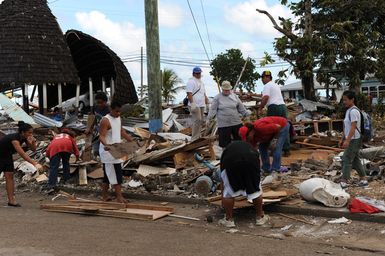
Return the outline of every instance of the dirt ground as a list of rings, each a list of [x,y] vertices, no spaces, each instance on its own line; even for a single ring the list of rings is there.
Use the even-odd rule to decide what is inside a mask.
[[[40,256],[65,255],[209,255],[345,255],[353,256],[376,255],[385,255],[385,225],[353,221],[350,225],[328,224],[327,219],[296,216],[316,225],[305,224],[279,215],[271,215],[272,219],[271,225],[264,227],[256,227],[253,223],[254,212],[250,209],[236,211],[236,228],[231,230],[217,226],[217,221],[223,214],[220,209],[207,206],[171,204],[175,209],[175,214],[199,218],[200,222],[167,217],[154,222],[111,218],[86,216],[46,212],[39,209],[39,204],[50,202],[53,196],[48,196],[37,193],[18,193],[17,197],[23,208],[12,208],[6,207],[5,190],[3,184],[0,189],[0,255],[25,256],[36,255]],[[78,195],[84,198],[96,199],[96,195]],[[213,217],[214,221],[209,224],[206,219],[207,215]],[[160,202],[150,202],[155,205]]]

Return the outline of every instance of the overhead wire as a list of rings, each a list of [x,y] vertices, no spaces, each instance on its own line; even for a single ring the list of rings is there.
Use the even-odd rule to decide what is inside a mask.
[[[206,15],[203,4],[203,0],[200,0],[202,12],[203,13],[204,21],[206,29],[207,36],[208,40],[211,53],[212,58],[214,58],[214,57],[211,41],[209,32],[208,27],[206,16]]]
[[[191,6],[189,0],[186,0],[188,4],[188,6],[190,10],[190,12],[192,16],[195,26],[199,36],[201,42],[203,47],[208,60],[210,61],[210,57],[209,56],[205,45],[201,34],[196,20]]]

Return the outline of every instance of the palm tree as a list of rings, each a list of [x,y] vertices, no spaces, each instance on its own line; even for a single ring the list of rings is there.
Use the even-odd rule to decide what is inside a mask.
[[[172,69],[169,69],[165,68],[162,72],[162,97],[164,101],[167,105],[170,101],[175,99],[175,94],[180,90],[185,89],[185,85],[181,85],[183,81],[182,81]]]

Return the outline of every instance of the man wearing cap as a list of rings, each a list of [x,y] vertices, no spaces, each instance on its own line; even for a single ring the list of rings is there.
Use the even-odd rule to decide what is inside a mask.
[[[193,72],[193,77],[189,79],[186,88],[188,100],[188,104],[192,118],[192,141],[200,138],[204,118],[204,114],[205,108],[208,103],[208,98],[207,98],[204,84],[201,79],[201,75],[202,71],[200,67],[194,67]]]
[[[279,85],[278,85],[272,81],[272,75],[270,71],[267,70],[262,72],[262,80],[264,87],[262,101],[259,108],[258,113],[261,114],[265,106],[267,106],[267,116],[278,116],[286,118],[288,117],[287,108],[284,101]],[[287,155],[290,150],[290,142],[288,137],[283,147],[283,150]]]
[[[240,140],[239,133],[238,135],[239,129],[242,125],[241,116],[246,117],[250,115],[250,111],[247,110],[236,94],[232,93],[232,84],[228,81],[223,81],[221,86],[222,92],[215,96],[211,104],[210,110],[208,116],[208,122],[216,117],[217,121],[219,138],[219,146],[223,148],[230,144],[232,140]]]
[[[270,116],[259,119],[253,123],[254,124],[249,123],[240,128],[239,133],[243,141],[248,141],[251,145],[255,146],[259,143],[259,152],[261,157],[262,163],[262,169],[265,173],[269,174],[275,171],[279,171],[281,168],[281,162],[282,150],[283,146],[289,135],[289,124],[286,118],[274,116]],[[271,142],[274,138],[277,138],[277,141],[275,149],[273,153],[273,162],[271,166],[270,161],[268,150]]]

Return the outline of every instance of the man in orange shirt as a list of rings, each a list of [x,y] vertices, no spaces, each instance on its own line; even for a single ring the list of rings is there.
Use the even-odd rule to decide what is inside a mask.
[[[281,167],[281,159],[283,146],[289,135],[289,124],[286,118],[275,116],[268,116],[270,117],[265,117],[258,120],[253,123],[246,124],[239,130],[239,134],[243,141],[247,141],[254,146],[259,145],[259,152],[261,157],[262,163],[262,170],[266,173],[271,173],[274,171],[279,171]],[[268,151],[271,141],[275,138],[277,138],[277,141],[275,149],[273,153],[273,161],[271,165],[270,162]]]

